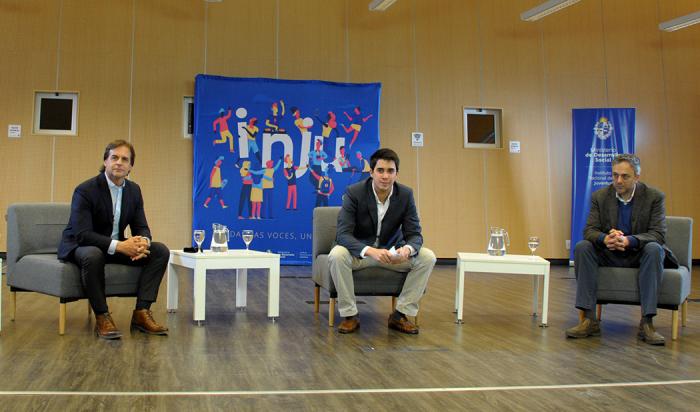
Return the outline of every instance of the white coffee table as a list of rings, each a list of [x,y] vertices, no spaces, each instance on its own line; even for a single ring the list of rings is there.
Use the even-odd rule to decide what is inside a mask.
[[[245,308],[247,292],[247,269],[255,268],[268,269],[268,317],[274,322],[279,315],[280,254],[255,251],[235,250],[220,253],[206,250],[202,253],[186,253],[181,250],[171,250],[167,274],[167,311],[174,312],[178,307],[179,285],[178,281],[177,266],[193,269],[194,274],[193,289],[193,319],[199,326],[205,319],[206,291],[206,274],[208,269],[236,269],[236,299],[235,304],[237,308]]]
[[[533,315],[536,315],[538,307],[538,297],[539,276],[544,276],[544,282],[542,312],[542,321],[540,326],[547,327],[550,262],[538,256],[522,255],[493,256],[483,253],[458,253],[457,259],[456,288],[455,305],[457,317],[456,323],[463,324],[464,272],[473,272],[533,275]]]

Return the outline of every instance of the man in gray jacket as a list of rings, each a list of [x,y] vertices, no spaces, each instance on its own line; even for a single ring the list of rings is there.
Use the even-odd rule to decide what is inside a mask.
[[[354,291],[352,271],[377,266],[400,272],[408,272],[394,312],[389,316],[388,327],[404,333],[415,334],[419,332],[418,327],[407,319],[406,315],[417,316],[418,304],[424,292],[436,259],[433,252],[422,246],[423,238],[412,190],[408,187],[396,182],[399,168],[399,157],[393,150],[384,148],[376,151],[370,158],[371,177],[347,187],[338,219],[336,240],[337,244],[329,253],[329,262],[332,279],[337,289],[340,315],[344,317],[338,328],[339,333],[352,333],[360,327]]]
[[[581,338],[600,335],[600,327],[595,315],[597,284],[599,266],[627,267],[639,267],[639,285],[642,316],[639,327],[639,338],[652,345],[661,345],[665,343],[664,337],[655,331],[652,320],[656,313],[659,288],[662,280],[664,264],[677,267],[677,260],[665,245],[666,228],[664,198],[663,193],[639,181],[641,169],[639,157],[631,154],[621,154],[614,158],[612,164],[612,184],[592,194],[590,211],[584,230],[584,239],[576,244],[574,256],[577,282],[576,307],[584,312],[584,317],[578,325],[566,330],[567,338]]]

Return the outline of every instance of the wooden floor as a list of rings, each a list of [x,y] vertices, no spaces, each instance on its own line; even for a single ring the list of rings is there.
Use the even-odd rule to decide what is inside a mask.
[[[192,323],[192,278],[181,275],[179,312],[168,314],[165,309],[165,283],[153,308],[156,318],[170,326],[169,338],[127,332],[134,299],[110,299],[110,307],[117,325],[126,332],[123,340],[110,342],[96,339],[85,301],[68,304],[66,335],[57,335],[58,299],[32,293],[18,295],[16,322],[9,319],[9,294],[3,278],[3,315],[0,337],[0,410],[364,410],[697,410],[700,399],[700,302],[689,303],[687,325],[678,341],[670,342],[671,312],[662,310],[656,320],[657,329],[670,340],[665,347],[652,347],[636,340],[639,307],[611,305],[603,310],[602,337],[568,341],[563,330],[576,322],[578,316],[572,306],[576,283],[568,267],[552,267],[548,329],[538,327],[539,319],[531,316],[532,279],[526,276],[467,274],[464,325],[455,324],[454,306],[455,266],[438,266],[432,275],[421,310],[421,333],[410,337],[386,329],[391,298],[360,298],[361,328],[357,334],[341,335],[327,326],[327,305],[322,305],[320,315],[313,314],[313,289],[309,267],[286,267],[282,269],[280,321],[273,323],[267,319],[266,273],[249,271],[248,311],[235,311],[232,273],[223,270],[208,275],[206,323],[201,328]],[[690,298],[700,298],[700,288],[696,285]]]

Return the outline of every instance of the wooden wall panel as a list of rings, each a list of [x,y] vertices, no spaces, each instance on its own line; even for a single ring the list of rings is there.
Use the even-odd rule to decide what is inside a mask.
[[[415,166],[415,154],[410,145],[410,133],[414,130],[415,108],[413,57],[412,53],[413,45],[411,30],[411,2],[405,1],[396,3],[385,12],[368,12],[367,3],[351,1],[349,5],[349,36],[350,76],[349,81],[361,83],[382,82],[380,117],[380,145],[394,149],[401,159],[400,172],[400,180],[404,183],[412,186],[416,183]],[[368,159],[371,153],[363,153]]]
[[[59,89],[79,92],[79,111],[78,136],[62,136],[56,138],[56,167],[54,183],[54,201],[70,202],[75,185],[97,174],[102,162],[103,150],[107,143],[116,139],[129,139],[129,101],[131,54],[132,0],[122,0],[112,2],[86,2],[68,1],[64,2],[62,15],[61,46],[59,74]]]
[[[265,77],[274,78],[276,71],[276,46],[275,42],[276,28],[276,0],[237,0],[218,3],[207,3],[207,46],[206,50],[207,58],[206,72],[210,74],[239,77]]]
[[[660,48],[661,32],[652,29],[658,25],[658,19],[655,0],[649,0],[642,2],[630,0],[613,2],[607,5],[603,21],[605,30],[609,103],[610,107],[636,107],[636,152],[641,158],[643,167],[642,180],[666,192],[670,190],[669,183],[670,174],[665,166],[667,162],[666,132],[664,114],[663,72]],[[638,12],[633,14],[625,11],[641,5]]]
[[[525,253],[525,236],[536,233],[543,239],[539,253],[547,257],[568,258],[563,242],[570,237],[571,179],[571,109],[577,107],[637,107],[637,148],[643,162],[643,179],[667,192],[668,214],[695,216],[700,208],[700,169],[692,167],[698,150],[700,91],[700,25],[672,33],[659,32],[658,22],[700,10],[700,0],[657,1],[651,0],[583,1],[534,23],[521,22],[518,15],[541,0],[515,2],[504,0],[399,0],[386,12],[368,12],[368,0],[226,0],[220,4],[193,0],[118,0],[107,2],[80,0],[5,0],[0,2],[1,52],[0,75],[0,126],[22,124],[22,139],[0,139],[0,209],[15,201],[68,201],[74,185],[94,174],[107,140],[130,137],[138,152],[133,177],[143,187],[149,219],[156,237],[174,248],[189,243],[191,218],[192,142],[181,137],[181,97],[193,94],[194,75],[201,73],[234,76],[296,78],[383,83],[380,129],[382,145],[394,147],[402,158],[400,180],[415,189],[427,243],[441,257],[454,257],[455,252],[484,250],[488,225],[504,226],[513,236],[512,252]],[[31,136],[33,91],[57,88],[81,92],[79,137]],[[523,152],[515,155],[502,150],[470,150],[462,148],[462,106],[501,107],[504,111],[504,140],[520,140]],[[425,148],[410,147],[410,133],[416,129],[425,133]],[[5,221],[0,219],[0,250],[5,250]],[[700,251],[700,236],[695,232],[695,248]]]
[[[661,33],[662,53],[666,91],[668,132],[665,144],[668,154],[665,166],[670,172],[670,188],[667,192],[667,209],[669,214],[695,217],[695,223],[693,240],[694,258],[698,258],[700,247],[700,231],[697,226],[700,221],[700,188],[696,182],[700,181],[700,170],[697,166],[697,156],[700,151],[700,91],[700,51],[700,25],[695,25],[678,31]],[[661,2],[659,8],[660,20],[665,21],[700,10],[700,1]]]
[[[587,2],[578,3],[538,22],[543,33],[543,45],[548,127],[549,132],[551,216],[548,223],[552,226],[553,237],[549,240],[553,246],[552,256],[568,258],[569,253],[565,248],[565,241],[570,238],[571,188],[572,108],[603,107],[607,106],[605,94],[605,66],[599,2]]]
[[[280,2],[279,43],[279,56],[280,78],[289,79],[304,79],[325,80],[339,82],[347,81],[346,35],[346,14],[347,0],[309,0],[303,9],[297,2]]]
[[[479,105],[479,37],[475,2],[465,2],[457,0],[443,0],[434,2],[416,2],[416,39],[419,128],[425,135],[425,147],[418,149],[420,159],[419,180],[420,211],[426,245],[444,257],[453,257],[457,251],[480,250],[485,245],[484,187],[483,151],[463,149],[462,107]]]
[[[58,17],[59,11],[58,4],[52,0],[27,2],[19,0],[9,1],[0,2],[0,25],[2,29],[0,75],[0,155],[0,209],[4,217],[8,204],[20,202],[47,202],[51,200],[52,149],[53,137],[32,135],[32,118],[35,90],[51,90],[55,88],[56,77]],[[23,136],[19,139],[8,139],[6,130],[9,124],[21,124]],[[4,218],[0,220],[0,250],[6,250],[6,222]]]
[[[547,226],[542,224],[549,216],[549,188],[547,182],[548,165],[545,130],[542,122],[534,122],[530,119],[544,119],[544,92],[542,74],[542,55],[537,52],[541,42],[538,26],[523,22],[519,18],[520,11],[507,1],[480,1],[479,14],[483,60],[482,103],[484,107],[503,108],[503,149],[484,151],[486,165],[485,188],[487,225],[503,227],[509,231],[512,253],[529,253],[526,246],[528,236],[536,235],[548,240]],[[521,154],[509,154],[508,144],[510,140],[521,141]],[[542,242],[540,253],[550,255],[553,251],[551,242]],[[533,185],[533,178],[540,183]],[[486,249],[484,243],[480,250]]]
[[[137,1],[136,16],[133,82],[132,139],[137,155],[132,178],[142,186],[147,214],[155,239],[165,242],[171,248],[183,247],[191,243],[192,189],[192,141],[182,137],[182,96],[193,95],[194,77],[203,68],[204,22],[204,6],[201,1],[193,0],[173,2],[167,0]]]

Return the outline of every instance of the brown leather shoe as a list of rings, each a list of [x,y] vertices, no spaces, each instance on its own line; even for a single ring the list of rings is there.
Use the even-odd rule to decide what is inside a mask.
[[[143,332],[148,334],[159,335],[167,335],[168,328],[160,325],[153,319],[151,310],[145,309],[138,309],[133,311],[131,323],[131,327],[139,330]]]
[[[404,316],[396,320],[393,315],[389,315],[388,327],[403,333],[410,334],[419,334],[419,328],[415,324],[410,321]]]
[[[354,317],[345,318],[340,324],[338,328],[338,332],[341,333],[346,334],[355,332],[360,326],[359,316],[352,316]]]
[[[95,334],[102,339],[106,339],[110,340],[115,339],[121,339],[122,334],[117,328],[112,319],[109,313],[103,313],[95,316],[96,320],[95,330]]]

